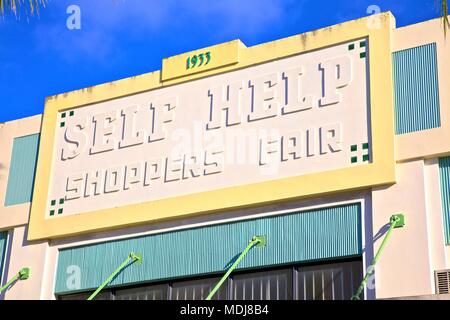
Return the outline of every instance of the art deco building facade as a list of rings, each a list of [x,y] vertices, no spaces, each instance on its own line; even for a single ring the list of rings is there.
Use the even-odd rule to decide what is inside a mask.
[[[1,294],[1,299],[86,299],[125,261],[126,267],[94,298],[98,299],[204,299],[245,249],[249,250],[212,299],[350,299],[357,291],[366,273],[370,271],[360,299],[404,298],[409,297],[446,298],[450,284],[450,41],[444,37],[440,19],[399,28],[389,12],[251,47],[238,40],[164,59],[159,71],[46,98],[43,114],[0,124],[0,264],[1,286],[18,276]],[[371,263],[388,235],[374,269]],[[255,235],[259,241],[247,246]]]

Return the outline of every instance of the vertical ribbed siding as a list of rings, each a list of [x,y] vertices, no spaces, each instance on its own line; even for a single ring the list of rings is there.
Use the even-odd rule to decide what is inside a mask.
[[[393,55],[395,107],[396,134],[402,134],[440,127],[441,123],[440,116],[439,97],[438,74],[436,43],[430,44],[396,52]]]
[[[5,200],[5,206],[10,206],[29,202],[31,201],[35,172],[38,151],[39,139],[39,134],[35,134],[27,136],[15,138],[13,144],[13,148],[11,160],[11,164],[9,172],[7,188]]]
[[[196,228],[146,236],[62,250],[60,251],[55,293],[64,293],[75,291],[73,287],[65,285],[68,279],[67,269],[71,266],[78,267],[81,273],[81,286],[78,290],[91,289],[97,287],[125,258],[131,251],[143,253],[143,265],[133,265],[123,272],[113,281],[112,285],[122,285],[147,281],[169,279],[220,272],[227,268],[233,260],[245,247],[253,235],[267,235],[268,245],[264,248],[253,248],[245,259],[240,263],[240,268],[252,268],[359,255],[361,254],[361,240],[360,203],[348,205],[326,208],[290,214]]]
[[[8,232],[0,232],[0,284],[2,284],[4,269],[5,258],[6,256],[7,244]]]
[[[450,157],[449,157],[439,159],[440,180],[441,188],[441,193],[443,216],[445,236],[446,245],[450,245]]]

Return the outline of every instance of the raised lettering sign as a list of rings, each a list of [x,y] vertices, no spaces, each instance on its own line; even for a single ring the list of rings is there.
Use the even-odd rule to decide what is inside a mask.
[[[104,102],[59,112],[47,211],[47,218],[53,218],[189,194],[354,166],[370,162],[370,142],[367,60],[358,50],[350,50],[350,42],[339,45],[231,72]],[[189,67],[196,67],[198,60],[191,58],[188,63]],[[205,55],[202,64],[208,61]]]

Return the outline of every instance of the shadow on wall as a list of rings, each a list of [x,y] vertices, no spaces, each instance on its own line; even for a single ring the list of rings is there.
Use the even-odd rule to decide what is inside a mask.
[[[0,165],[0,180],[4,179],[3,178],[3,174],[1,174],[1,172],[5,167],[1,162]]]
[[[237,254],[224,266],[224,270],[228,270],[236,261],[242,253],[244,251],[242,251]]]
[[[10,263],[14,233],[10,231],[9,230],[8,235],[7,246],[5,251],[6,253],[3,258],[3,269],[2,271],[0,266],[0,269],[1,273],[0,274],[0,286],[1,286],[5,285],[10,277]],[[5,290],[1,293],[0,294],[0,301],[5,299],[5,296],[7,292],[11,287],[11,286],[6,290]],[[0,263],[2,262],[0,256]]]
[[[372,240],[371,246],[372,245],[386,234],[390,227],[390,225],[391,224],[387,223],[386,224],[382,226],[379,230],[374,236]],[[366,249],[367,248],[363,248],[362,251],[364,253],[366,253]],[[367,247],[368,244],[366,244],[366,247]]]
[[[382,226],[378,232],[374,235],[373,242],[375,242],[380,239],[380,238],[386,234],[390,227],[390,223],[386,223],[386,224]]]

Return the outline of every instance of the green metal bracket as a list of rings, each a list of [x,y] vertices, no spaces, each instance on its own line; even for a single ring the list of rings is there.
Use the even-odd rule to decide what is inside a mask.
[[[405,224],[405,218],[403,214],[397,214],[392,216],[391,215],[390,222],[391,224],[395,223],[394,228],[400,228],[404,226]]]
[[[267,243],[266,236],[254,236],[251,240],[256,242],[255,246],[258,247],[265,247]]]
[[[30,268],[23,268],[19,271],[18,275],[19,273],[19,280],[27,280],[30,276]]]
[[[141,265],[142,263],[142,254],[138,253],[136,253],[132,252],[131,254],[130,252],[130,257],[139,264]]]
[[[142,255],[138,253],[131,252],[123,263],[105,280],[97,289],[87,300],[92,300],[99,294],[101,290],[111,282],[116,276],[118,274],[126,267],[131,263],[138,262],[138,264],[142,264]]]
[[[19,280],[27,280],[30,276],[30,268],[26,267],[24,268],[23,268],[12,278],[2,287],[0,289],[0,293],[2,293],[5,289],[9,288],[12,284]]]
[[[252,238],[247,246],[242,252],[233,264],[228,270],[218,283],[216,285],[207,297],[206,300],[211,300],[212,298],[229,276],[236,268],[242,259],[246,256],[249,251],[253,246],[260,247],[265,247],[267,243],[267,241],[266,236],[254,236]]]
[[[352,296],[351,300],[360,300],[360,297],[368,280],[369,276],[373,274],[375,266],[381,254],[385,247],[387,242],[391,235],[393,230],[396,228],[400,228],[405,226],[405,218],[403,214],[399,213],[391,216],[389,224],[390,226],[382,242],[380,247],[377,252],[373,260],[371,265],[365,275],[356,293]]]

